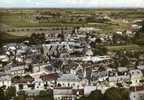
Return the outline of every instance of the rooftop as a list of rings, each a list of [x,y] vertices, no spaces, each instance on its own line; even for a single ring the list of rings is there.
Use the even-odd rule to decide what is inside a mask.
[[[77,75],[71,74],[63,74],[62,77],[61,75],[59,79],[58,77],[58,81],[65,81],[70,82],[68,81],[73,81],[77,82],[80,81],[80,80]]]

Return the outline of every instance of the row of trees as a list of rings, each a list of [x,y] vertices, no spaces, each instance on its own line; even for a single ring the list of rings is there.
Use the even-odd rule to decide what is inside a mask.
[[[137,66],[142,62],[143,62],[144,51],[142,50],[136,50],[138,51],[131,50],[121,49],[117,51],[115,51],[115,54],[113,56],[114,65],[112,66],[116,67],[115,66],[119,67],[122,66],[129,67],[133,66],[133,67]]]
[[[45,34],[43,33],[39,34],[33,33],[32,34],[29,40],[30,40],[30,42],[35,44],[36,43],[41,43],[45,42]]]
[[[141,21],[142,28],[139,29],[136,33],[134,37],[133,42],[140,45],[144,45],[144,20],[142,23]]]
[[[108,89],[103,95],[102,92],[100,90],[96,90],[92,92],[89,96],[86,97],[86,96],[81,97],[79,100],[128,100],[129,98],[129,91],[127,89],[121,88],[113,88],[115,87]]]
[[[123,88],[117,88],[113,87],[109,89],[103,94],[102,93],[100,90],[96,90],[92,92],[89,96],[83,96],[78,100],[128,100],[129,98],[129,91],[127,89]],[[16,98],[16,88],[11,86],[12,87],[10,87],[6,89],[4,88],[6,87],[0,87],[0,100],[9,100],[13,98],[15,98],[15,100],[25,100],[25,99],[30,97],[26,96],[25,92],[23,91],[22,90],[19,94],[18,92],[18,96]],[[35,100],[53,100],[53,95],[52,90],[48,90],[46,91],[40,91],[39,95],[37,96],[31,97],[29,98],[33,98]]]
[[[39,96],[37,96],[33,99],[36,100],[53,100],[53,94],[51,90],[46,90],[48,91],[40,91]]]
[[[17,97],[15,97],[15,100],[28,100],[26,99],[31,100],[31,99],[34,100],[53,100],[53,94],[51,90],[47,90],[47,91],[42,90],[38,93],[40,94],[36,96],[27,96],[25,92],[23,91],[21,91],[19,92]]]
[[[53,95],[52,90],[43,91],[43,90],[39,92],[39,95],[37,96],[33,96],[31,97],[27,96],[25,92],[23,91],[18,92],[18,96],[16,96],[16,88],[13,86],[7,88],[7,90],[5,86],[2,87],[0,87],[0,100],[27,100],[25,99],[30,98],[34,100],[53,100]]]

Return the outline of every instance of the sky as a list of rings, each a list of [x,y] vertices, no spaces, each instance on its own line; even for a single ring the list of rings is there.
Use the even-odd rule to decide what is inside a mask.
[[[129,8],[144,8],[144,0],[0,0],[0,7],[3,8],[20,8],[18,7],[23,8],[114,8],[112,7],[116,8],[120,8],[123,7],[127,8],[131,7]]]

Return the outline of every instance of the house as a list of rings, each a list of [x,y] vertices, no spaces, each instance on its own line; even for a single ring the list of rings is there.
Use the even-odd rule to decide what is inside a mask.
[[[29,75],[24,75],[26,76],[16,76],[12,78],[12,83],[18,84],[25,83],[31,83],[35,80],[34,79],[33,77]]]
[[[68,47],[68,51],[69,53],[73,53],[77,52],[82,53],[83,52],[83,48],[81,44],[76,42],[70,42]]]
[[[82,96],[84,95],[84,89],[74,89],[71,87],[55,87],[53,90],[53,92],[54,100],[74,100],[78,99]]]
[[[7,59],[8,58],[7,55],[0,55],[0,60]]]
[[[111,58],[108,56],[86,56],[82,58],[82,61],[85,61],[90,62],[88,61],[96,62],[109,61]]]
[[[73,95],[73,91],[71,87],[57,87],[53,89],[53,92],[54,100],[75,100],[75,95]]]
[[[140,65],[136,67],[138,68],[137,69],[141,70],[143,73],[144,75],[144,65]]]
[[[12,51],[19,50],[18,53],[22,53],[26,51],[28,48],[28,46],[22,43],[10,43],[8,44],[3,46],[3,50],[7,51],[5,50]]]
[[[68,41],[70,42],[65,41],[63,42],[52,42],[48,44],[43,44],[44,54],[47,55],[53,55],[53,54],[57,55],[59,53],[69,53],[78,52],[82,52],[83,50],[83,49],[80,43],[75,42],[71,41],[73,42]]]
[[[94,81],[100,81],[101,82],[107,80],[109,78],[109,74],[110,72],[114,72],[115,71],[111,68],[100,67],[98,68],[94,71],[93,69],[93,72],[91,76],[94,83],[96,82]]]
[[[11,86],[12,82],[11,84],[11,75],[3,72],[0,72],[0,87],[4,86],[8,87]]]
[[[32,83],[33,84],[35,84],[35,89],[39,90],[43,90],[45,87],[44,88],[45,81],[43,81],[43,78],[41,76],[49,74],[47,71],[42,71],[33,73],[29,74],[35,79]]]
[[[136,33],[132,31],[134,30],[128,30],[127,29],[126,34],[128,37],[133,37],[135,34]]]
[[[38,96],[41,90],[25,90],[25,95],[29,97],[36,96]]]
[[[134,70],[130,70],[129,73],[131,78],[130,79],[132,83],[132,85],[139,85],[140,83],[141,78],[142,80],[143,75],[142,71],[138,69],[132,69]]]
[[[86,56],[93,56],[93,52],[91,48],[88,48],[85,53]]]
[[[76,97],[76,99],[78,99],[82,96],[84,96],[84,89],[82,88],[80,89],[73,89],[73,95],[77,96]]]
[[[71,74],[62,74],[57,80],[57,84],[60,84],[62,88],[63,87],[81,87],[81,85],[80,81],[81,81],[78,77],[77,75]]]
[[[10,61],[9,60],[8,56],[6,55],[0,55],[0,61],[3,63]]]
[[[57,80],[59,76],[58,73],[52,73],[48,74],[44,74],[39,77],[43,80],[45,86],[55,86],[56,84],[56,80]]]
[[[136,86],[130,87],[130,91],[129,98],[131,100],[144,100],[144,86],[143,85],[141,86]]]
[[[11,81],[13,84],[14,85],[15,85],[17,91],[25,90],[23,91],[27,90],[30,90],[35,88],[35,84],[34,86],[33,81],[35,80],[32,76],[28,75],[24,75],[26,76],[16,76],[11,79]]]
[[[139,29],[143,26],[141,26],[137,24],[133,24],[131,25],[132,29]]]
[[[144,100],[144,90],[142,91],[131,92],[129,96],[130,100]]]
[[[10,67],[10,70],[9,70],[13,76],[20,75],[20,76],[24,74],[25,72],[25,68],[27,68],[27,66],[25,65],[20,66]]]
[[[108,77],[110,82],[127,82],[130,78],[130,74],[129,76],[128,69],[125,67],[119,67],[118,66],[117,71],[113,72],[115,71],[113,71],[109,73],[109,77]]]
[[[85,86],[84,89],[84,95],[88,96],[91,92],[97,89],[97,87],[95,86]]]

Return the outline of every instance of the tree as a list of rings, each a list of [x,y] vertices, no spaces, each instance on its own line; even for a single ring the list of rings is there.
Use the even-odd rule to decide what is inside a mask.
[[[15,100],[25,100],[25,96],[21,95],[20,95],[16,97]]]
[[[97,47],[93,49],[94,55],[98,55],[102,56],[107,54],[107,50],[108,51],[106,47],[102,46],[97,46]]]
[[[26,95],[25,91],[20,91],[16,94],[24,96]]]
[[[8,87],[6,91],[6,96],[10,98],[13,97],[17,96],[16,95],[16,88],[13,86],[9,87]]]
[[[113,87],[109,89],[105,92],[104,97],[105,98],[107,99],[105,100],[128,100],[129,98],[129,93],[127,89],[121,88],[115,88]]]
[[[83,96],[78,100],[104,100],[103,97],[103,95],[100,90],[96,90],[94,91],[88,96],[87,97]]]
[[[128,57],[124,57],[126,56],[122,57],[121,56],[120,62],[121,66],[125,66],[129,65],[129,62]]]
[[[144,20],[141,24],[142,27],[137,31],[133,39],[133,42],[139,45],[144,45]]]
[[[36,100],[53,100],[53,95],[49,93],[52,93],[48,91],[42,91],[44,90],[40,91],[39,96],[37,96],[33,99]]]
[[[47,96],[48,93],[45,91],[40,91],[39,95],[40,97],[44,97]]]
[[[85,97],[86,96],[82,96],[79,100],[128,100],[129,98],[129,93],[127,89],[121,88],[117,88],[113,87],[109,89],[103,94],[102,94],[100,90],[96,90],[92,92],[89,96]]]
[[[4,92],[3,88],[0,88],[0,100],[3,100],[4,98]]]
[[[88,98],[84,96],[83,96],[79,99],[77,100],[88,100]]]
[[[9,100],[9,99],[6,95],[5,97],[5,92],[3,87],[0,87],[0,100]]]
[[[103,100],[103,95],[100,90],[96,90],[94,91],[88,96],[88,100]]]
[[[49,100],[53,100],[53,90],[52,89],[48,89],[47,91],[48,95],[47,95],[49,99]]]

